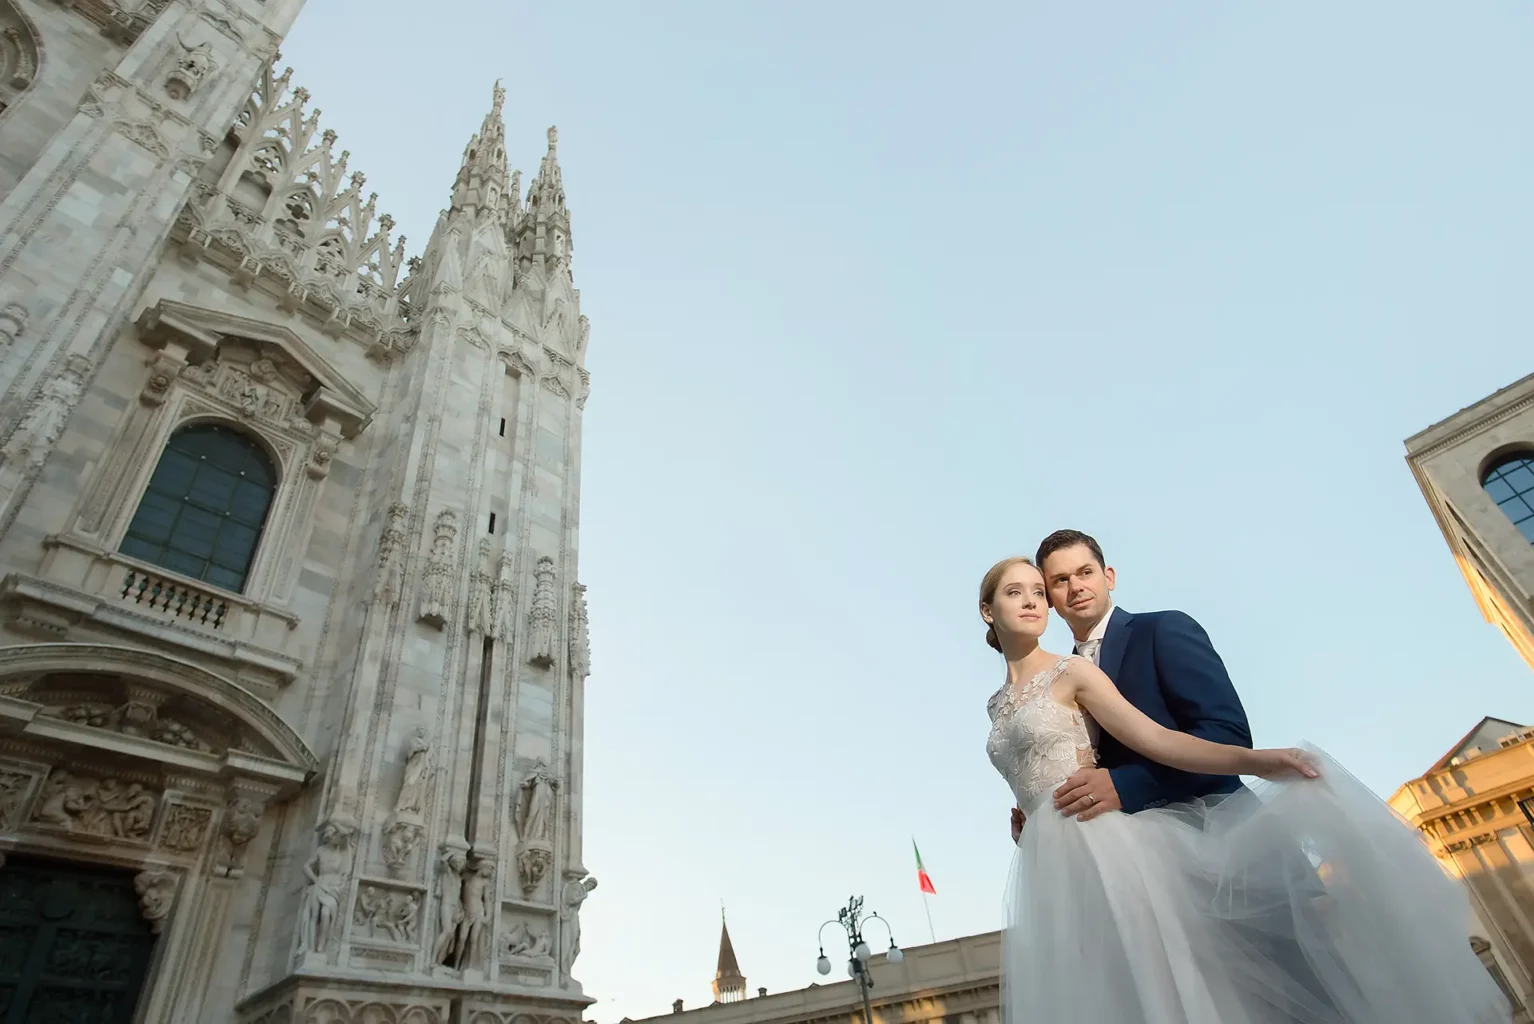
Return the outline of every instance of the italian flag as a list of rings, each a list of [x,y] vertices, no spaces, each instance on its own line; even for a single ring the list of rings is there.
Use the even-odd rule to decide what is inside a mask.
[[[913,850],[915,854],[919,887],[921,892],[928,894],[936,894],[936,890],[928,873],[923,865],[919,850],[913,838]]]

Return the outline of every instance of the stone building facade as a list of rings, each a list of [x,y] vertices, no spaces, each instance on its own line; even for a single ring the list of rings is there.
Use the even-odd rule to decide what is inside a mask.
[[[1485,718],[1426,772],[1397,789],[1389,804],[1421,832],[1428,845],[1448,873],[1465,883],[1477,921],[1469,942],[1514,1006],[1516,1022],[1528,1022],[1530,1000],[1534,995],[1534,728],[1494,718]]]
[[[71,1020],[278,1024],[556,1024],[577,1020],[590,1001],[574,977],[582,903],[595,886],[581,850],[583,686],[589,670],[586,601],[576,570],[587,325],[570,272],[571,235],[554,134],[526,194],[508,167],[499,84],[425,250],[413,259],[288,72],[278,72],[278,47],[304,0],[0,0],[0,857],[0,1003]]]
[[[1527,663],[1534,667],[1534,378],[1532,374],[1407,439],[1407,461],[1484,617],[1503,632]]]
[[[883,953],[869,960],[870,1004],[876,1024],[1002,1024],[1000,981],[1003,932],[995,931],[903,949],[903,960],[891,964]],[[846,981],[772,994],[761,988],[756,996],[729,1000],[690,1010],[678,999],[671,1013],[634,1021],[626,1017],[621,1024],[866,1024],[860,991],[855,982]]]

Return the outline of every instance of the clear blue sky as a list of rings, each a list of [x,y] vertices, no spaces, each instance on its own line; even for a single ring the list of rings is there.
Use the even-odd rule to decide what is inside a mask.
[[[566,3],[311,3],[284,52],[418,252],[502,76],[511,156],[531,176],[549,123],[557,123],[595,384],[586,415],[582,562],[594,629],[587,729],[586,861],[602,886],[587,903],[579,975],[601,1000],[587,1015],[605,1024],[707,1001],[723,898],[748,981],[778,991],[815,981],[816,929],[850,892],[864,893],[909,945],[927,936],[909,843],[915,833],[939,891],[932,908],[940,938],[1001,925],[1008,793],[984,756],[985,698],[1000,681],[973,605],[981,572],[1061,525],[1089,529],[1105,543],[1127,608],[1183,607],[1204,622],[1231,668],[1261,744],[1318,741],[1382,794],[1422,771],[1485,713],[1534,722],[1529,672],[1477,611],[1404,464],[1401,439],[1530,371],[1534,219],[1534,8],[1525,2],[1183,4],[746,2]]]

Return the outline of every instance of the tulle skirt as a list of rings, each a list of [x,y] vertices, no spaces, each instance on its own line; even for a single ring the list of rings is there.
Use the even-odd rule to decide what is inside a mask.
[[[1127,815],[1113,812],[1084,823],[1056,812],[1047,796],[1030,809],[1011,873],[1001,982],[1006,1024],[1400,1024],[1505,1024],[1512,1018],[1508,1002],[1468,945],[1470,910],[1462,887],[1442,871],[1415,833],[1372,793],[1322,752],[1307,747],[1320,763],[1321,779],[1264,784],[1228,797]]]

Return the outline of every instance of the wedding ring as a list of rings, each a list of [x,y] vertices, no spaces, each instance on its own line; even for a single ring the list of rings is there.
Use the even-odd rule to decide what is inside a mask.
[[[1089,805],[1095,805],[1096,801],[1095,794],[1089,794],[1087,798]]]

